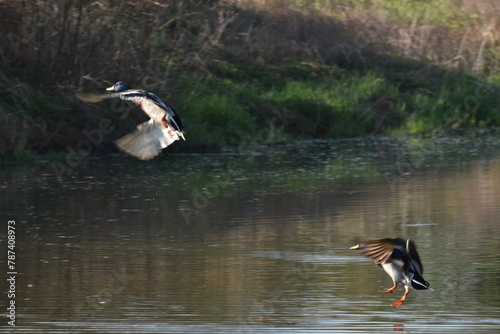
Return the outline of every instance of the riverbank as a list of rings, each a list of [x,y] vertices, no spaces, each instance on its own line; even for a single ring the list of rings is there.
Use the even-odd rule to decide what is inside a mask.
[[[172,152],[213,151],[228,145],[281,142],[296,139],[350,137],[371,134],[431,134],[436,132],[499,127],[500,119],[497,107],[500,103],[499,37],[494,22],[495,12],[464,1],[459,5],[451,1],[441,0],[432,4],[408,2],[395,6],[392,1],[346,6],[331,1],[328,5],[318,1],[252,1],[172,2],[168,5],[156,2],[116,4],[105,2],[55,3],[35,6],[23,1],[14,3],[0,2],[5,17],[1,24],[9,39],[2,46],[2,65],[0,69],[0,98],[1,114],[0,155],[3,161],[32,161],[39,153],[62,152],[89,138],[84,134],[97,129],[103,117],[112,121],[113,131],[103,133],[90,153],[96,154],[116,151],[112,141],[129,132],[145,118],[137,107],[118,101],[107,101],[97,104],[85,104],[74,98],[76,90],[100,90],[118,80],[127,81],[131,86],[152,91],[177,109],[185,124],[187,141],[173,144],[168,150]]]

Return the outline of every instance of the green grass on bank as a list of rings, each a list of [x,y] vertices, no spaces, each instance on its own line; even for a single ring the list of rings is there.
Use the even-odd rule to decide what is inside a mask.
[[[392,63],[390,67],[373,67],[368,70],[349,69],[304,62],[299,63],[289,62],[264,71],[243,67],[239,70],[233,63],[229,73],[225,72],[229,64],[216,64],[223,67],[213,71],[219,75],[201,78],[184,78],[189,82],[194,81],[198,82],[196,97],[190,99],[182,95],[191,93],[183,88],[184,83],[179,82],[178,90],[182,93],[176,98],[185,102],[179,105],[187,125],[197,135],[190,141],[194,148],[204,143],[214,147],[226,144],[236,144],[254,139],[264,143],[293,138],[330,138],[384,133],[413,134],[426,134],[460,128],[500,126],[500,114],[497,110],[499,88],[496,84],[467,75],[434,67],[423,69],[419,63]]]
[[[213,74],[206,76],[185,73],[170,81],[168,91],[153,91],[174,106],[184,120],[186,131],[186,142],[175,143],[176,151],[197,151],[216,150],[227,145],[250,145],[281,142],[294,139],[347,137],[374,134],[431,134],[436,132],[479,127],[500,127],[500,114],[498,110],[500,91],[498,84],[468,75],[434,67],[423,69],[419,63],[393,62],[390,67],[373,65],[367,70],[316,64],[312,62],[300,62],[288,61],[264,70],[232,63],[216,63],[212,69]],[[94,152],[113,152],[111,141],[131,131],[136,124],[144,119],[140,109],[134,105],[119,101],[130,113],[128,118],[121,120],[112,102],[86,105],[68,96],[65,109],[60,107],[60,100],[38,95],[33,101],[37,106],[37,111],[44,111],[43,131],[49,132],[51,128],[56,129],[54,136],[62,136],[60,132],[69,130],[59,127],[56,120],[66,120],[66,127],[73,127],[72,135],[60,139],[66,144],[58,149],[64,151],[66,146],[74,146],[81,140],[86,140],[81,131],[95,128],[100,118],[105,117],[113,120],[118,129],[104,138],[108,141],[99,147],[94,148]],[[17,148],[11,151],[11,158],[22,161],[23,149]],[[51,149],[45,138],[34,144],[44,143]],[[26,154],[32,158],[33,149],[27,149]],[[27,141],[25,147],[31,147]]]

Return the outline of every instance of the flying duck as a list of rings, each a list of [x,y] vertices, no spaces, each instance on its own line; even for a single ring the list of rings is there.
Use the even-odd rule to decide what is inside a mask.
[[[154,94],[140,89],[132,89],[126,84],[122,82],[116,82],[113,86],[106,89],[109,93],[102,94],[82,93],[80,92],[75,94],[79,99],[86,102],[98,102],[104,99],[117,98],[133,102],[141,108],[145,114],[149,116],[150,120],[137,126],[137,130],[115,141],[115,143],[120,150],[142,160],[149,160],[159,154],[163,148],[165,148],[180,138],[185,139],[181,120],[173,108],[169,106]]]
[[[431,289],[428,282],[422,278],[423,268],[414,242],[409,239],[404,239],[399,237],[397,238],[370,239],[360,237],[358,245],[352,247],[349,249],[359,249],[363,250],[363,254],[371,258],[377,265],[381,266],[392,279],[394,284],[390,289],[378,292],[387,293],[392,293],[396,288],[398,284],[403,284],[405,288],[405,292],[401,299],[393,302],[392,305],[398,307],[402,305],[408,295],[410,287],[418,290]]]

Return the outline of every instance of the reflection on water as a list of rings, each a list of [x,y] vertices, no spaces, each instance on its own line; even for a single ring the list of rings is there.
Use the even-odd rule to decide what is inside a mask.
[[[448,137],[428,139],[375,137],[355,140],[313,141],[240,150],[232,148],[218,155],[166,155],[152,162],[145,163],[122,157],[99,158],[65,179],[57,179],[49,165],[35,170],[7,170],[0,173],[0,184],[7,196],[1,211],[17,221],[17,326],[14,330],[2,324],[0,332],[63,333],[323,333],[368,332],[445,333],[491,333],[500,326],[500,228],[497,219],[500,213],[500,149],[498,138],[490,137],[475,139]],[[416,241],[424,265],[425,276],[435,291],[411,291],[404,306],[397,308],[390,306],[404,291],[401,287],[392,295],[384,295],[377,292],[393,285],[391,279],[368,259],[348,250],[357,235],[410,237]],[[3,255],[0,266],[6,267]]]

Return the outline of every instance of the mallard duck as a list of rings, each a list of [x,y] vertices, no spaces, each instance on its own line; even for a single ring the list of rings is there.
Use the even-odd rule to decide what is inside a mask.
[[[181,137],[185,141],[182,123],[174,109],[165,103],[154,94],[138,89],[132,89],[126,84],[122,82],[116,82],[113,86],[105,89],[113,93],[98,94],[86,93],[75,93],[80,100],[87,102],[98,102],[104,99],[115,98],[130,101],[138,105],[151,119],[137,126],[137,130],[115,141],[115,143],[119,149],[141,160],[147,160],[151,159],[160,153],[162,149],[168,146]]]
[[[409,239],[399,238],[367,239],[363,238],[359,239],[359,244],[349,249],[359,249],[363,250],[363,254],[371,258],[377,265],[381,266],[392,279],[394,284],[390,289],[378,292],[387,293],[392,293],[401,282],[405,288],[405,292],[401,299],[393,302],[392,305],[398,307],[402,305],[408,295],[410,287],[418,290],[431,289],[428,282],[422,278],[423,268],[414,242]]]

